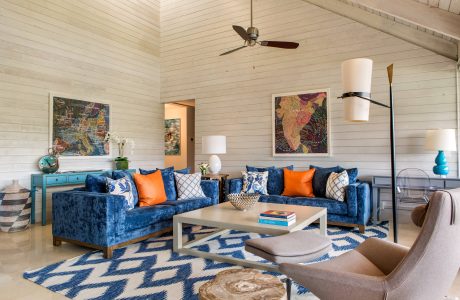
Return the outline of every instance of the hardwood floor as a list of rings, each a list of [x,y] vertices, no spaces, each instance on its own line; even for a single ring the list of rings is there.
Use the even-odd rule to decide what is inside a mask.
[[[0,233],[0,299],[13,299],[17,300],[32,299],[67,299],[56,293],[51,292],[22,278],[23,271],[40,267],[56,262],[83,254],[91,250],[65,243],[58,247],[53,247],[52,242],[51,229],[51,225],[44,226],[34,225],[31,229],[26,231],[12,234]],[[418,228],[410,224],[400,224],[400,243],[405,245],[410,246],[416,238],[418,233]],[[460,296],[460,274],[456,279],[450,291],[450,296]]]

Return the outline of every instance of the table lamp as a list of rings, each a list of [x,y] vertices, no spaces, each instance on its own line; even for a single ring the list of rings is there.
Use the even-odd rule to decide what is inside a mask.
[[[456,151],[456,133],[455,129],[436,129],[432,130],[427,130],[426,135],[425,143],[425,147],[427,150],[438,151],[438,154],[435,160],[436,165],[433,168],[433,173],[437,175],[443,176],[447,175],[449,171],[447,161],[445,156],[444,151]]]
[[[221,167],[221,160],[216,154],[226,154],[226,136],[216,135],[209,136],[202,136],[202,154],[211,154],[209,161],[209,167],[211,174],[219,174]]]

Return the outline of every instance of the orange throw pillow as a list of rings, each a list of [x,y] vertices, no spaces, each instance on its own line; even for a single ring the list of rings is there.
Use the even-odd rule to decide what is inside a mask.
[[[139,206],[151,206],[165,202],[167,198],[164,187],[161,171],[157,170],[156,172],[147,175],[143,175],[135,173],[133,177],[138,191],[139,197]]]
[[[312,180],[316,169],[311,169],[307,171],[294,171],[284,168],[284,190],[282,195],[287,196],[297,196],[312,197],[316,197],[313,193]]]

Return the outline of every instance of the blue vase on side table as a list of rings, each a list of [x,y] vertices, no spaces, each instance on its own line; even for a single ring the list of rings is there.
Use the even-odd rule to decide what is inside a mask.
[[[434,174],[444,176],[448,174],[449,172],[449,170],[446,158],[444,151],[440,150],[439,149],[438,154],[435,160],[436,165],[433,168],[433,170]]]

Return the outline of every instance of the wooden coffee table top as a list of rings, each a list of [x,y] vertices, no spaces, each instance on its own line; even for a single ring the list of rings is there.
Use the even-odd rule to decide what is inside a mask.
[[[228,202],[180,214],[174,216],[174,221],[176,222],[198,225],[251,232],[274,235],[278,235],[302,229],[318,219],[322,216],[327,214],[327,208],[267,203],[257,202],[251,210],[241,211],[236,209]],[[296,213],[296,223],[288,227],[262,224],[258,223],[259,214],[268,210],[277,210],[292,211]]]

